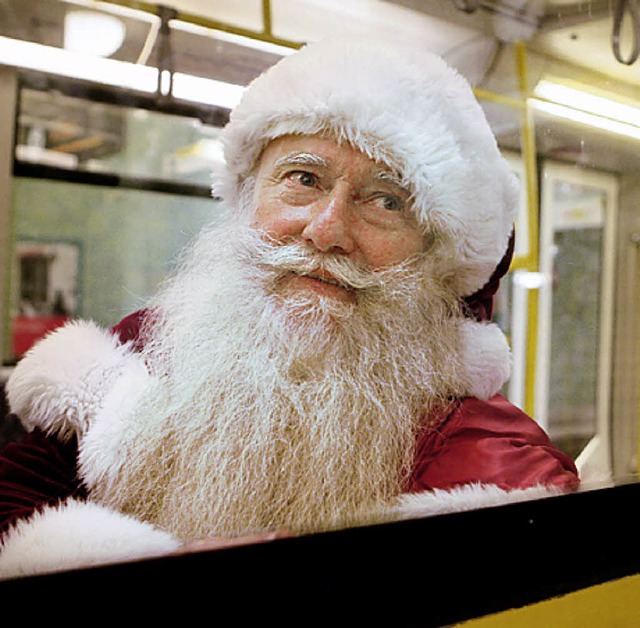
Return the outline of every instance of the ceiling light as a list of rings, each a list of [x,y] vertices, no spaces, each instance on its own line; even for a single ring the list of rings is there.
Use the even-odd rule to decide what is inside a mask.
[[[53,47],[0,36],[0,64],[63,76],[151,93],[157,90],[158,70],[152,67],[97,57]]]
[[[636,139],[640,139],[640,127],[628,124],[609,118],[589,113],[570,107],[549,102],[534,99],[530,99],[532,106],[538,110],[553,116],[570,120],[579,123]]]
[[[93,82],[153,94],[158,90],[158,75],[158,68],[109,59],[94,57],[62,49],[0,36],[0,64]],[[238,102],[245,88],[242,86],[176,72],[173,76],[172,87],[172,94],[175,98],[197,103],[232,109]]]
[[[177,72],[173,74],[173,85],[172,94],[174,98],[205,104],[219,106],[230,109],[234,108],[239,102],[245,90],[243,86],[223,82]]]
[[[640,109],[628,104],[567,85],[546,80],[540,80],[534,90],[534,98],[529,101],[537,109],[557,117],[561,117],[619,134],[640,139]]]
[[[640,109],[607,97],[601,96],[562,84],[541,79],[536,86],[534,92],[535,96],[543,99],[561,104],[590,113],[610,118],[638,126],[640,126]]]
[[[65,15],[64,28],[64,46],[66,50],[102,57],[109,57],[121,47],[126,35],[126,29],[123,22],[115,16],[93,11],[74,10],[69,12]]]

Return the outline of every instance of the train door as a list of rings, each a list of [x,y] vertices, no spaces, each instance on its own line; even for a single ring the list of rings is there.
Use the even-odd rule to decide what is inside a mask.
[[[539,288],[538,339],[536,363],[536,386],[534,416],[555,442],[574,458],[585,479],[606,479],[611,475],[610,393],[614,254],[614,231],[616,222],[618,183],[615,175],[583,169],[577,166],[548,161],[543,164],[540,181],[541,200],[540,215],[540,271],[544,280]]]

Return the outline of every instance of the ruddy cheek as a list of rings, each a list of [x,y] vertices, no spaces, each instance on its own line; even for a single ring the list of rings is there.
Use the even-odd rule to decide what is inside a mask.
[[[399,263],[414,255],[418,254],[424,251],[424,244],[422,239],[419,235],[411,233],[392,238],[382,244],[378,251],[379,260],[383,261],[381,265],[386,265]]]
[[[270,232],[274,231],[274,235],[286,226],[287,222],[281,209],[277,202],[262,201],[257,206],[251,226]]]

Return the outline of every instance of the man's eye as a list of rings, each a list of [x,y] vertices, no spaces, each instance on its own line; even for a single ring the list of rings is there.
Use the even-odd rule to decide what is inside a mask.
[[[318,181],[317,176],[309,172],[303,171],[293,171],[287,176],[295,181],[306,187],[315,187]]]
[[[393,212],[401,211],[404,207],[404,203],[402,198],[398,196],[394,195],[380,195],[376,200],[379,207],[388,211],[395,211]]]

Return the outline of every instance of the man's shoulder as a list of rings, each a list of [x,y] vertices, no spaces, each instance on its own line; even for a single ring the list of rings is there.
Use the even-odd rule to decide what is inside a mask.
[[[421,439],[422,447],[433,447],[437,443],[441,444],[452,439],[459,439],[472,440],[491,434],[498,436],[513,434],[523,434],[541,437],[545,434],[532,418],[500,394],[496,394],[488,399],[482,399],[475,397],[466,397],[456,400],[438,420],[424,432]]]
[[[500,433],[516,430],[520,431],[525,430],[526,434],[537,435],[543,435],[544,433],[536,421],[521,409],[501,394],[497,394],[487,399],[481,399],[474,397],[469,397],[462,399],[453,412],[447,422],[451,429],[471,429],[479,427]]]
[[[487,442],[491,441],[508,443],[517,446],[523,445],[532,446],[554,447],[549,437],[542,427],[529,415],[501,394],[497,394],[488,399],[482,399],[471,397],[461,399],[440,427],[440,437],[450,440],[472,443],[480,440]]]
[[[444,488],[473,482],[490,483],[506,488],[522,488],[540,483],[545,484],[569,484],[577,481],[577,472],[571,459],[556,448],[542,428],[528,415],[501,395],[496,395],[487,400],[472,398],[460,400],[444,421],[435,429],[428,432],[420,442],[413,481],[421,488]]]

